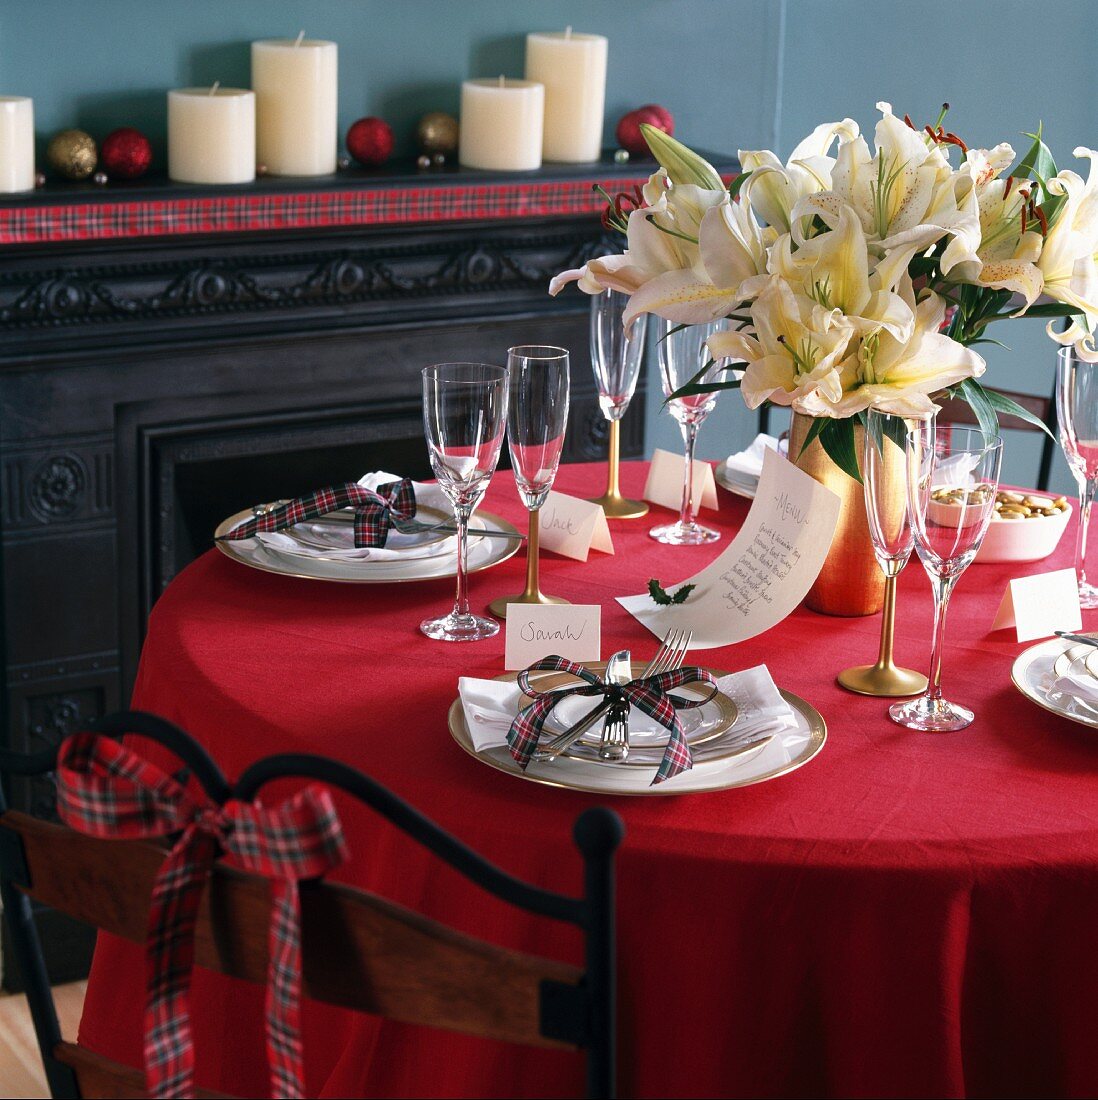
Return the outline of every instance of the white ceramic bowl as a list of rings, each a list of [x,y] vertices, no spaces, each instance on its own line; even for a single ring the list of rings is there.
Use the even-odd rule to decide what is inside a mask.
[[[1067,526],[1073,509],[1069,503],[1067,508],[1053,516],[1015,520],[1004,520],[997,513],[993,516],[983,542],[974,560],[978,563],[1001,562],[1026,562],[1039,560],[1048,556],[1055,550]],[[1028,490],[1025,495],[1051,501],[1057,498],[1058,494],[1051,495]]]

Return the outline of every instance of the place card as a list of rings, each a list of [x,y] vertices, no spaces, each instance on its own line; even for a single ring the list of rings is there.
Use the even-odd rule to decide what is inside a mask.
[[[653,454],[642,499],[679,512],[682,503],[684,456],[657,448]],[[718,509],[718,503],[713,468],[707,461],[695,460],[693,464],[693,501],[696,508]]]
[[[539,512],[539,539],[542,548],[585,563],[591,549],[610,554],[615,553],[607,521],[602,505],[550,490]]]
[[[599,661],[601,654],[601,605],[541,605],[509,604],[505,626],[505,669],[510,670],[522,669],[547,656],[555,654],[576,662]]]
[[[648,593],[618,598],[619,603],[660,639],[672,627],[693,630],[692,649],[707,649],[739,642],[764,632],[786,617],[802,600],[818,576],[828,552],[838,519],[840,498],[774,451],[766,450],[758,490],[743,525],[730,545],[703,571],[680,582],[658,577],[670,592],[687,583],[696,586],[682,605],[657,605]]]
[[[1015,627],[1018,643],[1053,636],[1057,630],[1079,631],[1083,625],[1075,569],[1069,568],[1013,579],[1009,582],[991,627],[992,631]]]

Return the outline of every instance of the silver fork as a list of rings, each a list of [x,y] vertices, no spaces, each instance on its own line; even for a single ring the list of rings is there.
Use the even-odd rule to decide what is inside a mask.
[[[628,722],[629,704],[625,699],[611,704],[605,722],[598,752],[600,759],[626,762],[629,752],[629,735]],[[642,678],[681,667],[692,639],[692,631],[681,630],[673,637],[669,634],[664,643],[670,642],[666,653],[657,655],[642,674]]]
[[[583,718],[552,740],[542,749],[535,751],[533,759],[538,762],[550,762],[563,752],[601,717],[609,709],[610,703],[606,699],[594,708]],[[652,659],[641,674],[641,679],[667,669],[666,661],[674,659],[674,654],[678,652],[681,636],[687,632],[671,630],[667,634]],[[681,655],[675,668],[682,664]],[[692,640],[692,631],[688,636]],[[685,655],[685,647],[681,653]]]

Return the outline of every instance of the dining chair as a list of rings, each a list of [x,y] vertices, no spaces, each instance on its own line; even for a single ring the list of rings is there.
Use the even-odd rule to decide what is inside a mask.
[[[585,968],[507,949],[471,936],[368,892],[319,880],[301,883],[302,995],[327,1003],[392,1019],[533,1047],[583,1050],[586,1055],[588,1097],[612,1097],[616,1086],[615,852],[625,833],[620,817],[605,807],[585,810],[575,821],[574,838],[583,860],[584,890],[581,898],[553,892],[518,879],[492,864],[369,776],[344,763],[316,755],[282,754],[259,760],[231,786],[203,748],[187,732],[152,714],[130,710],[90,722],[88,729],[114,738],[137,733],[167,747],[219,806],[231,798],[251,803],[270,781],[288,778],[318,781],[356,798],[486,892],[524,911],[580,927],[585,941]],[[165,846],[147,841],[100,839],[8,808],[0,794],[0,892],[51,1094],[55,1097],[144,1097],[143,1070],[112,1061],[62,1038],[31,909],[32,900],[129,941],[145,944],[152,884],[164,857]],[[270,911],[268,880],[217,862],[205,890],[195,935],[195,965],[240,979],[265,985]],[[0,750],[0,773],[5,777],[43,774],[56,768],[57,749],[29,755]]]

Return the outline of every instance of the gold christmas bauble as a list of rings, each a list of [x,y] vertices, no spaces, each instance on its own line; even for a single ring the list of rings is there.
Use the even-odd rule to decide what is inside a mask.
[[[418,145],[423,152],[431,154],[435,153],[450,154],[457,150],[459,131],[458,122],[453,116],[443,112],[431,112],[423,116],[419,121],[416,132]]]
[[[61,175],[70,180],[83,180],[94,172],[97,162],[97,148],[94,139],[86,132],[76,129],[61,131],[53,137],[48,145],[46,153],[48,162],[53,169]]]

